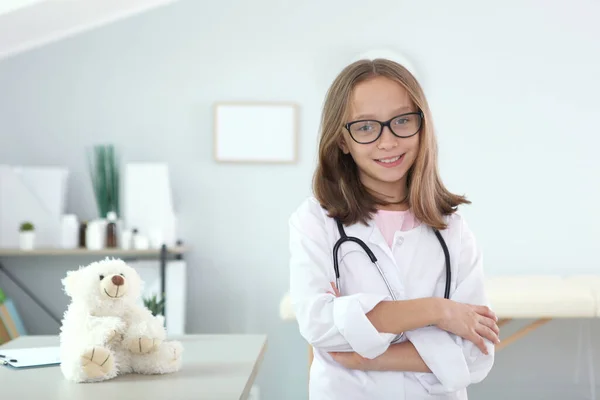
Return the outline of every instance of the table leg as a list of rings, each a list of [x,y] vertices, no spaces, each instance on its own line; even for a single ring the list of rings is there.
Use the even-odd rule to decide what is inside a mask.
[[[160,264],[161,294],[161,298],[163,301],[163,314],[165,325],[166,327],[166,300],[167,302],[166,295],[166,272],[167,252],[167,248],[164,244],[161,246],[160,257]]]
[[[594,366],[593,349],[593,340],[594,338],[592,332],[592,320],[587,320],[587,343],[589,348],[587,352],[588,370],[589,379],[590,395],[592,400],[596,400],[596,375]]]
[[[499,328],[511,322],[513,320],[509,318],[503,318],[505,319],[500,319],[497,324],[497,325]]]
[[[551,318],[541,318],[536,320],[530,324],[524,327],[512,335],[506,338],[502,339],[500,343],[495,347],[496,351],[500,351],[501,350],[512,343],[525,336],[531,332],[545,324],[546,324],[552,320]]]

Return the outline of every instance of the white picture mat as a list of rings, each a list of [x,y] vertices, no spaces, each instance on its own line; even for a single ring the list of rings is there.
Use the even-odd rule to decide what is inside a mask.
[[[215,157],[218,161],[243,162],[296,162],[297,130],[297,106],[290,104],[247,103],[249,104],[220,103],[215,106]]]

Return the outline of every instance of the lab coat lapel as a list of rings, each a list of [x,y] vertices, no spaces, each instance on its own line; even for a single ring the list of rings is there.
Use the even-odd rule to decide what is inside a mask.
[[[384,237],[382,233],[373,220],[371,220],[370,224],[371,228],[371,232],[369,238],[369,242],[373,244],[378,246],[393,262],[395,265],[395,260],[391,250]]]
[[[371,222],[369,225],[365,225],[359,222],[352,225],[344,227],[345,231],[348,236],[353,236],[363,240],[366,244],[372,234],[372,231],[374,226]]]
[[[376,255],[380,262],[379,264],[384,271],[389,267],[394,266],[393,271],[387,270],[390,274],[388,277],[391,283],[397,290],[396,296],[400,299],[405,298],[405,291],[403,283],[406,272],[404,268],[400,268],[389,245],[387,243],[382,233],[374,221],[370,220],[368,225],[358,223],[345,228],[347,236],[354,236],[364,241]],[[381,260],[381,254],[384,254],[388,260]],[[382,251],[376,252],[377,248]],[[411,253],[409,258],[413,258]]]
[[[363,240],[369,247],[377,246],[395,265],[395,260],[392,253],[381,232],[374,221],[370,219],[368,225],[358,223],[346,228],[347,235],[357,237]]]

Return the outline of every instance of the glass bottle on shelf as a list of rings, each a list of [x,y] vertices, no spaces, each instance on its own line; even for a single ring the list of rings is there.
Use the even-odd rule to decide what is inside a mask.
[[[107,217],[108,223],[106,229],[106,248],[117,248],[117,235],[116,214],[113,210],[107,213]]]

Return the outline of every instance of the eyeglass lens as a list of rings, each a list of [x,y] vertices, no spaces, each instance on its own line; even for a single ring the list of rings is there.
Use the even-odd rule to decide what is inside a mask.
[[[382,126],[381,122],[373,120],[357,121],[350,124],[350,133],[357,142],[364,143],[372,142],[378,138],[382,130]],[[390,121],[389,126],[394,134],[400,137],[409,137],[416,133],[420,127],[421,122],[421,118],[419,114],[409,114],[405,115],[401,115]]]

